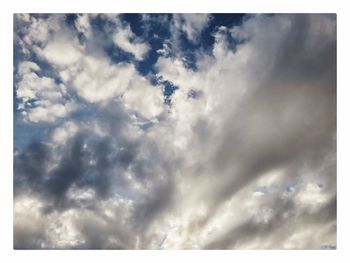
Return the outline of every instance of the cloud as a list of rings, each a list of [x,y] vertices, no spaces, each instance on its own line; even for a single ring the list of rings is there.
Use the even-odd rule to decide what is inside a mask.
[[[51,137],[54,144],[33,144],[23,151],[17,151],[15,159],[15,203],[20,206],[24,198],[35,198],[39,203],[37,212],[35,206],[25,212],[30,214],[35,213],[41,214],[40,221],[44,228],[29,230],[23,222],[27,216],[22,213],[15,213],[15,248],[22,248],[115,248],[129,248],[135,246],[135,237],[132,233],[142,233],[157,211],[161,211],[167,201],[162,198],[158,199],[152,195],[157,192],[165,197],[169,194],[168,190],[172,187],[162,175],[167,171],[161,162],[157,165],[151,165],[146,153],[157,158],[158,162],[162,159],[161,154],[142,134],[140,129],[137,136],[142,136],[142,140],[135,138],[131,139],[130,129],[136,129],[132,126],[128,129],[130,121],[126,115],[119,116],[114,113],[110,117],[106,111],[103,118],[92,118],[84,124],[65,123],[62,128],[53,129]],[[38,236],[39,240],[29,239],[34,234]],[[67,228],[61,228],[64,224],[68,224]],[[134,214],[134,209],[139,212]]]
[[[72,45],[64,39],[60,40],[54,40],[47,44],[42,50],[38,48],[38,53],[42,56],[49,62],[55,65],[59,66],[63,66],[70,65],[77,62],[81,55],[79,50]],[[62,55],[62,50],[64,50],[64,52]]]
[[[201,45],[201,33],[209,23],[217,23],[207,15],[176,15],[164,28],[173,27],[170,38],[155,44],[141,42],[123,18],[78,15],[71,30],[60,16],[49,16],[45,19],[19,15],[17,23],[28,23],[28,27],[14,38],[19,47],[39,56],[38,61],[23,53],[24,58],[16,66],[16,94],[21,109],[30,121],[61,120],[48,128],[48,136],[22,147],[15,147],[14,158],[14,248],[142,249],[318,249],[336,246],[336,21],[335,15],[317,14],[248,15],[240,25],[215,24],[211,33],[213,44],[209,51],[195,50],[195,67],[186,67],[180,45],[172,46],[169,41],[177,38],[180,31],[194,44]],[[159,56],[146,77],[139,73],[138,61],[116,61],[104,48],[116,42],[114,37],[102,35],[107,31],[119,34],[119,48],[134,55],[136,60],[146,60],[151,47]],[[171,103],[165,104],[161,86],[166,82],[178,88],[170,95]],[[117,28],[97,29],[98,20],[113,22]],[[70,102],[78,104],[74,110],[60,112],[59,105],[65,106]],[[61,46],[70,53],[69,57],[55,56]],[[75,30],[88,36],[83,42],[78,41]],[[152,17],[143,16],[139,23],[153,22]],[[40,34],[37,23],[51,29]],[[101,43],[94,38],[101,33]]]
[[[37,71],[40,71],[40,67],[35,63],[30,61],[25,61],[21,63],[18,68],[18,72],[21,76],[22,75]]]
[[[135,112],[141,116],[148,119],[154,118],[163,111],[163,102],[160,88],[150,84],[148,80],[138,74],[134,66],[131,64],[122,63],[118,64],[113,64],[107,58],[102,56],[98,57],[89,56],[85,56],[74,66],[60,72],[62,78],[74,89],[80,97],[91,103],[107,104],[113,100],[119,99],[126,109]]]
[[[134,81],[133,76],[136,75],[137,80],[139,79],[133,66],[129,64],[114,65],[105,58],[86,56],[80,62],[77,66],[68,69],[68,70],[61,72],[61,76],[69,83],[72,83],[73,88],[76,89],[79,95],[91,103],[108,101],[123,94],[131,84],[132,81]]]
[[[173,17],[173,25],[174,29],[181,31],[185,33],[189,41],[193,42],[194,43],[198,42],[200,39],[200,35],[204,29],[208,24],[211,18],[210,15],[206,14],[174,14]]]
[[[80,14],[75,21],[75,26],[79,32],[83,33],[84,34],[88,37],[90,37],[91,33],[90,16],[87,14]]]
[[[84,99],[89,103],[96,103],[105,105],[115,99],[120,100],[127,110],[137,114],[142,118],[151,119],[162,113],[163,109],[163,101],[161,89],[150,84],[148,80],[139,75],[134,65],[130,63],[120,63],[114,64],[109,57],[105,55],[102,48],[93,40],[82,45],[77,36],[67,26],[62,16],[50,16],[46,18],[37,18],[30,17],[25,20],[29,30],[25,30],[23,39],[27,39],[28,45],[25,47],[38,56],[52,67],[51,72],[52,77],[38,77],[35,72],[38,68],[28,64],[34,62],[23,62],[18,66],[19,76],[22,80],[18,84],[17,97],[23,99],[25,104],[28,100],[36,100],[35,107],[29,111],[23,111],[27,120],[34,122],[53,122],[66,116],[76,109],[73,99],[76,95]],[[79,31],[83,31],[90,36],[90,18],[83,16],[78,16],[75,25]],[[130,46],[136,57],[143,56],[145,51],[150,48],[145,44],[139,44],[138,38]],[[33,29],[39,23],[44,28],[48,28],[39,38]],[[130,38],[135,38],[128,25],[121,34],[125,34]],[[16,20],[19,24],[23,20],[20,15]],[[140,95],[143,95],[142,103],[137,102]],[[26,105],[19,105],[23,110]],[[65,101],[67,97],[71,97],[69,101]],[[63,101],[60,105],[56,101]]]
[[[61,83],[59,85],[54,79],[44,76],[40,77],[37,73],[40,73],[40,68],[36,63],[29,61],[24,61],[18,65],[18,76],[19,80],[16,86],[16,96],[22,102],[18,105],[18,109],[21,110],[25,120],[32,122],[52,122],[64,117],[76,108],[75,103],[66,98],[67,93],[67,89],[65,85]]]
[[[133,54],[136,60],[143,60],[147,54],[149,52],[150,48],[147,44],[142,42],[142,40],[133,33],[130,27],[131,26],[125,26],[127,27],[117,29],[113,37],[113,40],[116,45],[126,52]]]
[[[53,143],[55,143],[59,145],[65,144],[69,138],[71,138],[79,129],[79,128],[74,122],[70,121],[68,121],[61,126],[63,127],[58,127],[54,130],[53,131],[51,136]]]
[[[162,56],[168,57],[171,53],[171,50],[169,46],[170,43],[168,43],[164,41],[164,42],[161,49],[159,49],[155,52],[158,52],[156,53]]]
[[[203,189],[197,200],[207,200],[208,212],[199,223],[199,232],[217,214],[219,207],[263,174],[278,167],[288,167],[286,181],[290,180],[304,172],[300,168],[307,162],[310,170],[316,169],[325,159],[319,152],[329,152],[334,155],[334,146],[335,122],[335,30],[325,33],[312,26],[314,21],[335,26],[332,16],[299,16],[258,16],[250,19],[240,27],[249,37],[249,42],[237,46],[235,50],[230,50],[223,34],[227,33],[222,27],[215,35],[216,40],[213,49],[213,57],[205,57],[197,62],[197,71],[188,70],[179,60],[160,58],[156,65],[164,78],[169,80],[179,87],[172,98],[174,115],[176,114],[177,131],[180,146],[185,149],[192,148],[191,153],[195,172],[200,172],[201,181],[188,182]],[[204,95],[194,102],[187,97],[191,89],[200,89]],[[324,48],[313,49],[323,37]],[[332,175],[320,172],[318,181]],[[334,191],[333,184],[329,182],[329,191]],[[334,162],[331,174],[335,177]],[[205,134],[205,145],[200,139]],[[316,72],[322,72],[323,81]],[[299,69],[304,65],[309,65],[304,69]],[[202,129],[195,128],[199,123]],[[190,117],[185,112],[192,112]],[[209,144],[210,152],[206,150]],[[216,180],[211,179],[214,174]]]

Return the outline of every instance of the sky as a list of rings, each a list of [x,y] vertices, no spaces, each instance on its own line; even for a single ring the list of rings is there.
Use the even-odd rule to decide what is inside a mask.
[[[335,249],[336,244],[336,16],[331,14],[14,14],[14,249]]]

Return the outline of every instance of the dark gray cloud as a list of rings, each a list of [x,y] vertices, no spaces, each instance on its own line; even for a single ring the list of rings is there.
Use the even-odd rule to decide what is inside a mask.
[[[97,121],[97,127],[103,127],[105,136],[96,134],[91,127],[87,127],[85,123],[81,123],[80,132],[74,135],[62,146],[47,144],[36,143],[23,150],[18,150],[15,156],[14,185],[15,192],[18,199],[27,191],[35,193],[44,201],[40,213],[47,218],[66,211],[82,209],[80,217],[75,223],[76,227],[82,234],[85,242],[76,244],[67,248],[94,249],[126,249],[135,246],[135,233],[143,233],[157,216],[171,203],[171,194],[173,186],[171,179],[174,168],[169,161],[162,158],[162,151],[155,143],[145,140],[130,140],[127,136],[123,135],[125,120],[109,116],[107,112],[103,117],[93,117],[85,122]],[[113,211],[113,219],[104,216],[104,211],[100,209],[101,203],[111,201],[117,196],[124,198],[130,198],[135,201],[135,210],[129,217],[128,226],[131,230],[122,225],[119,218],[118,210]],[[41,239],[36,242],[28,243],[27,237],[19,227],[15,233],[16,242],[14,248],[40,248],[40,243],[44,243],[50,248],[57,247],[45,235],[45,229],[39,230]],[[83,200],[71,195],[72,192],[91,188],[94,192],[93,199]],[[143,194],[132,188],[132,183],[127,180],[126,173],[132,174],[135,180],[148,190]],[[150,157],[142,156],[145,152],[149,153]],[[108,238],[115,240],[109,244]],[[122,211],[124,214],[131,211]],[[82,215],[86,213],[87,219]]]
[[[29,184],[31,188],[35,188],[40,187],[36,184],[39,184],[45,174],[48,165],[47,161],[50,157],[50,151],[46,145],[42,143],[37,142],[29,145],[25,151],[21,151],[15,148],[14,167],[14,194],[15,196]]]

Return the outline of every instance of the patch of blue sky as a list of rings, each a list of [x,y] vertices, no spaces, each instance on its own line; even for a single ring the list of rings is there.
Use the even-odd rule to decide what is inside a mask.
[[[210,21],[209,25],[205,28],[204,29],[201,35],[201,40],[200,42],[202,47],[206,53],[212,53],[213,46],[215,42],[215,37],[214,39],[213,33],[217,31],[219,27],[223,26],[227,28],[231,28],[231,27],[236,25],[237,26],[241,25],[246,15],[244,14],[240,14],[236,13],[238,14],[212,14],[212,18]],[[233,48],[236,46],[236,43],[232,37],[231,39],[229,35],[228,37],[229,43],[230,43],[230,47]]]
[[[214,14],[208,25],[203,31],[198,41],[193,42],[188,40],[184,32],[180,33],[178,46],[174,47],[174,43],[171,43],[170,22],[171,14],[150,14],[150,19],[143,22],[141,14],[121,14],[119,17],[123,23],[129,25],[133,33],[140,38],[151,47],[150,51],[142,61],[136,61],[130,53],[124,51],[116,46],[110,37],[117,24],[100,15],[98,15],[91,19],[91,24],[93,31],[94,39],[104,39],[98,43],[104,44],[104,50],[114,63],[125,62],[132,62],[140,74],[145,75],[150,73],[159,56],[157,50],[162,49],[164,41],[169,41],[170,45],[173,49],[178,49],[181,54],[185,66],[196,71],[196,55],[199,52],[211,52],[214,42],[213,32],[221,26],[231,27],[234,23],[238,25],[242,22],[244,15],[240,14]],[[72,14],[67,15],[67,23],[73,26],[76,15]],[[236,44],[235,40],[228,35],[228,39],[233,49]],[[162,20],[159,18],[163,16],[167,18]],[[160,23],[165,20],[169,23]]]
[[[144,30],[142,27],[141,18],[141,14],[133,13],[130,13],[126,14],[121,14],[120,16],[121,20],[130,25],[132,31],[136,36],[141,37],[144,35]]]
[[[77,15],[79,14],[66,14],[65,17],[65,22],[70,29],[73,30],[75,29],[75,22],[77,18]]]
[[[42,142],[44,138],[48,136],[50,130],[50,126],[56,126],[57,124],[35,123],[29,123],[24,121],[18,113],[16,113],[14,117],[14,131],[13,135],[14,145],[15,148],[23,149],[27,147],[29,145],[36,142]]]
[[[104,50],[111,60],[112,62],[116,64],[124,62],[127,63],[132,62],[137,65],[137,61],[136,61],[131,53],[126,52],[113,43],[109,43],[104,49]]]
[[[174,92],[178,89],[178,87],[174,85],[171,81],[167,80],[165,80],[162,76],[156,75],[155,71],[154,74],[150,74],[149,77],[149,79],[152,85],[161,85],[164,97],[164,102],[165,104],[170,106],[171,104],[171,97]]]
[[[105,19],[107,18],[103,15],[99,14],[90,18],[90,24],[93,31],[93,32],[102,33],[106,34],[106,36],[110,36],[111,34],[115,29],[117,25],[116,24],[116,23],[109,19]]]
[[[147,22],[143,21],[140,14],[122,14],[121,17],[124,20],[130,25],[132,31],[136,36],[141,38],[143,41],[149,45],[151,49],[142,61],[135,61],[136,68],[141,75],[145,75],[149,74],[152,70],[155,63],[156,63],[159,56],[157,50],[162,49],[164,41],[170,39],[171,35],[169,29],[169,24],[163,24],[159,23],[157,19],[157,15],[150,15],[155,18]],[[171,16],[168,14],[162,14],[165,16]],[[145,23],[147,24],[145,27]]]

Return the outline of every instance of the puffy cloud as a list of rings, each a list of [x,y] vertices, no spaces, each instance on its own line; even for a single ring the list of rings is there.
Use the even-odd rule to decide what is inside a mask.
[[[71,121],[67,121],[62,127],[57,127],[52,133],[51,138],[53,142],[59,145],[65,144],[69,138],[71,138],[79,129],[78,125]]]
[[[77,106],[72,97],[66,85],[60,81],[55,77],[55,73],[51,73],[47,65],[40,66],[36,63],[32,61],[33,56],[37,56],[50,63],[53,68],[66,66],[76,62],[80,55],[79,46],[65,26],[63,16],[57,15],[48,16],[16,15],[15,20],[16,40],[22,48],[24,60],[17,64],[16,81],[16,95],[20,102],[18,108],[26,121],[35,122],[54,122],[65,117],[75,110]],[[27,57],[30,60],[26,61]]]
[[[152,118],[161,114],[164,109],[163,102],[163,96],[159,88],[148,85],[145,79],[140,79],[140,83],[135,83],[133,88],[127,91],[123,96],[123,100],[126,107],[131,109],[137,112],[142,116],[148,119]]]
[[[147,54],[150,49],[149,45],[145,43],[143,43],[141,39],[134,34],[131,29],[130,26],[125,26],[127,27],[117,29],[114,36],[113,35],[113,40],[116,45],[126,52],[133,54],[136,60],[143,60]]]
[[[140,76],[132,63],[112,63],[111,59],[105,55],[94,39],[82,45],[77,36],[65,24],[64,17],[54,15],[47,18],[35,18],[31,16],[25,19],[21,16],[17,16],[17,24],[26,23],[29,29],[23,30],[20,27],[18,35],[23,34],[23,38],[27,44],[26,48],[37,55],[52,67],[51,77],[40,77],[36,75],[35,71],[39,72],[38,65],[28,64],[33,62],[21,62],[18,66],[18,74],[21,79],[18,83],[17,97],[25,101],[20,106],[21,110],[32,105],[28,100],[35,100],[35,107],[29,111],[22,111],[26,119],[33,122],[53,122],[76,109],[73,101],[64,102],[67,97],[74,98],[76,94],[90,103],[107,104],[113,100],[118,99],[127,109],[143,118],[151,119],[162,113],[163,109],[162,91],[159,86],[154,87],[144,77]],[[131,31],[130,26],[126,26],[120,33],[122,37],[116,37],[126,41],[123,37],[134,40],[125,46],[121,45],[133,52],[137,59],[141,59],[149,49],[148,45],[141,43]],[[91,33],[90,19],[95,16],[79,15],[75,21],[76,29],[89,37]],[[38,37],[36,32],[37,24],[45,28],[44,32]],[[141,94],[146,94],[140,104],[137,100]],[[120,21],[113,18],[118,23]]]
[[[45,222],[41,214],[41,209],[42,205],[41,203],[41,199],[27,196],[19,197],[14,204],[14,248],[29,249],[35,247],[40,248],[40,239],[44,238],[44,234],[42,231],[42,226]]]
[[[138,239],[140,249],[144,247],[147,241],[131,233],[142,233],[142,228],[147,226],[145,220],[151,221],[153,213],[162,208],[158,203],[163,199],[158,199],[153,196],[155,192],[170,186],[162,176],[166,171],[164,165],[161,161],[161,153],[153,143],[146,138],[141,129],[137,129],[135,135],[131,137],[132,129],[136,128],[128,119],[128,115],[112,113],[105,112],[101,118],[90,118],[87,122],[76,124],[69,122],[60,127],[53,130],[51,136],[53,144],[30,144],[26,150],[16,152],[15,165],[15,204],[21,206],[23,194],[27,199],[29,193],[33,192],[40,196],[35,199],[39,202],[37,211],[33,205],[25,212],[31,214],[42,214],[40,223],[43,227],[31,230],[26,228],[24,221],[27,216],[15,211],[16,225],[15,244],[16,248],[126,248],[135,247]],[[157,156],[159,164],[151,165],[148,156]],[[35,235],[41,238],[37,240],[28,239]],[[168,192],[163,192],[163,196],[167,196]]]
[[[40,67],[35,63],[30,61],[24,61],[23,63],[22,61],[18,68],[18,73],[21,75],[28,74],[34,71],[40,71]]]
[[[47,214],[43,214],[42,209],[45,205],[45,201],[31,196],[19,197],[15,204],[14,211],[15,215],[14,222],[15,231],[14,232],[15,248],[24,249],[30,249],[34,247],[40,249],[65,249],[69,248],[96,249],[127,248],[126,245],[130,237],[126,234],[130,231],[128,221],[129,215],[132,205],[129,201],[118,198],[113,198],[107,201],[101,202],[97,213],[86,209],[74,208],[66,210],[62,212],[54,212]],[[71,198],[80,202],[91,202],[91,197],[87,189],[84,196],[75,196]],[[120,228],[115,228],[114,225],[120,225]]]
[[[42,49],[38,49],[37,53],[38,53],[42,56],[49,62],[55,65],[59,66],[63,66],[70,65],[77,62],[81,55],[79,50],[75,46],[68,42],[64,39],[60,40],[54,40],[49,43]]]
[[[66,87],[63,83],[57,84],[54,79],[43,76],[41,77],[36,74],[40,72],[40,68],[36,63],[29,61],[24,61],[18,65],[18,78],[20,79],[17,84],[16,95],[21,102],[18,107],[22,112],[22,114],[27,121],[36,122],[52,122],[64,117],[75,109],[75,103],[65,97],[67,94]]]
[[[169,46],[169,43],[167,43],[164,41],[162,49],[159,49],[155,52],[158,52],[156,53],[162,56],[168,57],[171,53],[171,50]]]
[[[90,16],[87,14],[81,14],[80,16],[79,14],[75,22],[75,25],[78,31],[84,34],[88,37],[91,35],[91,29],[90,20]]]
[[[83,98],[92,103],[99,102],[108,101],[123,94],[133,80],[133,76],[137,77],[134,67],[129,64],[113,65],[106,59],[88,56],[83,58],[77,66],[69,68],[68,71],[61,72],[61,76],[65,78],[67,82],[72,82],[72,86],[76,89],[79,95]],[[71,74],[66,77],[66,73]]]
[[[28,76],[23,89],[17,88],[17,96],[25,101],[42,96],[43,100],[60,101],[59,97],[39,95],[49,86],[56,91],[60,87],[77,96],[76,101],[84,105],[82,112],[51,128],[47,139],[16,150],[14,156],[14,212],[14,248],[153,249],[316,249],[336,247],[336,22],[334,15],[253,15],[244,19],[241,25],[213,27],[213,45],[210,53],[197,52],[196,69],[186,67],[180,53],[170,56],[164,53],[169,41],[162,41],[164,49],[154,66],[159,83],[164,80],[176,86],[169,105],[164,105],[160,87],[152,85],[149,79],[140,75],[132,63],[113,61],[92,43],[93,31],[84,45],[80,45],[70,33],[57,31],[56,36],[70,36],[67,44],[81,52],[78,59],[66,63],[42,55],[63,83],[57,84],[52,78],[41,76],[39,64],[27,61],[18,65],[17,73],[21,76],[17,86]],[[190,41],[197,41],[209,18],[195,15],[173,16]],[[86,18],[79,18],[74,22],[80,33],[90,28]],[[56,41],[45,40],[42,51]],[[122,32],[129,27],[117,24]],[[23,17],[21,21],[31,21],[30,17]],[[29,220],[38,224],[30,225]]]
[[[153,118],[160,114],[164,110],[163,102],[163,98],[160,87],[153,86],[145,78],[139,75],[133,65],[124,63],[116,64],[112,64],[106,57],[100,56],[101,57],[86,56],[79,61],[76,65],[68,68],[60,72],[61,77],[74,89],[80,97],[91,103],[107,104],[113,100],[119,99],[125,108],[138,114],[142,117],[149,119]]]

